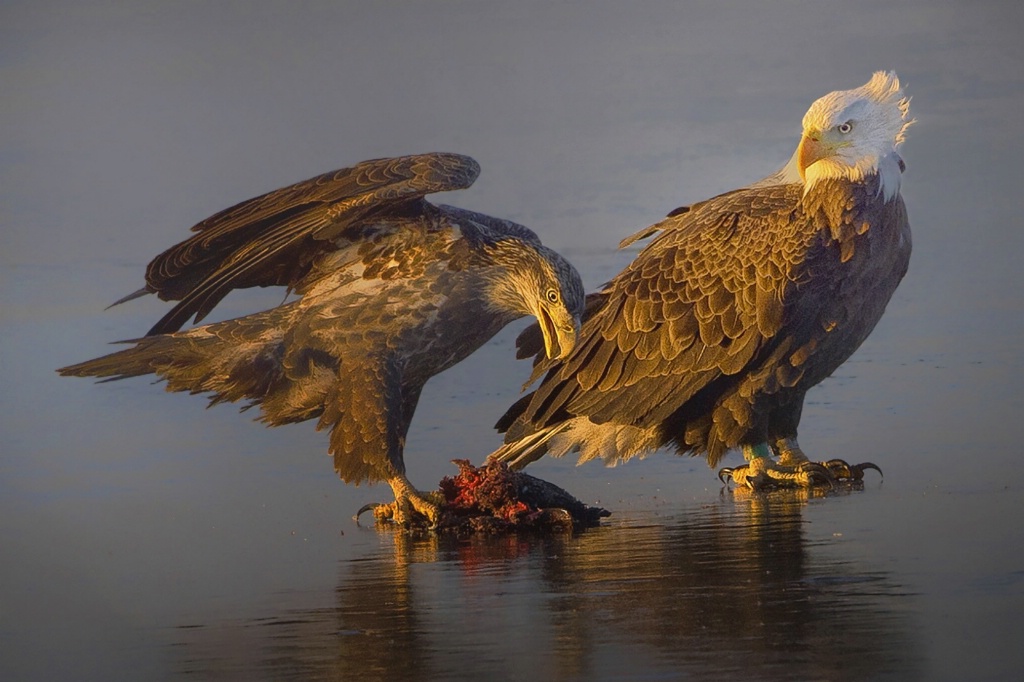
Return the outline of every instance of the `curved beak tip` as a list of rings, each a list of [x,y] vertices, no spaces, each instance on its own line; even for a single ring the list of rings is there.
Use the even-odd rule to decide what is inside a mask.
[[[569,355],[575,347],[578,336],[578,327],[571,327],[563,330],[561,334],[558,334],[557,343],[558,359],[563,359]]]
[[[834,150],[828,143],[821,140],[820,135],[809,133],[804,133],[798,146],[797,155],[797,163],[798,169],[801,179],[805,179],[806,170],[814,163],[830,155]]]

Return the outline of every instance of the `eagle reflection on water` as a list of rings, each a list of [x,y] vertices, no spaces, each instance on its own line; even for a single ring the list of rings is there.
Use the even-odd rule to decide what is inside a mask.
[[[804,489],[770,493],[739,493],[720,504],[673,511],[671,517],[625,514],[614,523],[576,535],[477,537],[461,541],[450,536],[385,534],[378,553],[343,563],[332,606],[281,612],[225,628],[180,630],[177,645],[185,671],[207,675],[243,664],[275,677],[308,676],[324,679],[486,679],[501,669],[507,679],[595,679],[677,675],[699,679],[731,679],[755,669],[760,679],[920,678],[922,650],[906,612],[910,596],[884,572],[854,561],[822,557],[821,542],[808,540],[802,510],[816,493]]]

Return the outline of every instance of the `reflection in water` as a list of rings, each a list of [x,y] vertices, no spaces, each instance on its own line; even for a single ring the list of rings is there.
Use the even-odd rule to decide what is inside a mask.
[[[549,679],[671,678],[730,679],[755,672],[758,679],[916,678],[922,676],[920,647],[907,616],[910,598],[888,576],[858,564],[853,558],[824,560],[805,538],[801,513],[807,493],[788,493],[730,498],[717,505],[690,509],[673,518],[636,517],[574,536],[473,538],[382,536],[382,552],[343,564],[334,602],[321,608],[287,611],[241,624],[177,631],[186,670],[206,678],[220,674],[374,680],[445,678],[489,679],[495,677]]]

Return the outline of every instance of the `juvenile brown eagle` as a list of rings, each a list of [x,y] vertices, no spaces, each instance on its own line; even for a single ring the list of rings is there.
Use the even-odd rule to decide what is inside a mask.
[[[588,300],[578,344],[569,356],[537,362],[533,378],[545,376],[537,389],[513,405],[498,423],[507,443],[490,456],[520,468],[548,453],[558,456],[578,450],[581,462],[598,457],[610,465],[670,444],[678,454],[704,455],[713,467],[728,449],[741,447],[749,464],[722,472],[752,487],[780,478],[809,486],[817,477],[862,476],[865,465],[852,468],[840,461],[829,462],[832,470],[810,463],[797,444],[797,429],[806,392],[836,370],[870,334],[908,267],[912,240],[900,188],[903,163],[897,151],[909,124],[909,104],[894,73],[879,72],[864,87],[831,93],[814,102],[803,119],[803,136],[789,165],[760,182],[672,212],[665,220],[623,241],[623,245],[657,234],[628,267]],[[520,357],[538,353],[536,328],[530,327],[519,337]]]
[[[58,370],[64,375],[122,378],[153,373],[167,380],[167,391],[211,392],[210,404],[245,399],[261,408],[261,420],[272,426],[318,418],[317,428],[328,428],[335,469],[346,482],[387,481],[394,491],[398,521],[417,511],[436,523],[438,509],[414,489],[406,477],[402,450],[420,393],[428,379],[467,357],[510,322],[528,314],[538,318],[546,354],[562,358],[574,346],[584,302],[582,282],[573,266],[521,225],[458,208],[428,204],[425,194],[469,187],[480,172],[477,162],[465,156],[438,153],[362,162],[243,202],[197,224],[194,236],[162,253],[148,265],[145,288],[121,300],[149,293],[180,302],[131,348]],[[282,285],[301,297],[265,312],[177,332],[194,315],[197,323],[233,288]]]

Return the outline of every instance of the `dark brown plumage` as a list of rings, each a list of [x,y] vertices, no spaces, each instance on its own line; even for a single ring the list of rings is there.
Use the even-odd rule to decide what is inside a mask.
[[[742,447],[749,460],[759,460],[769,445],[785,463],[803,471],[789,472],[809,482],[820,469],[809,468],[795,440],[805,394],[842,364],[871,332],[908,267],[911,243],[906,211],[898,191],[900,159],[893,150],[905,127],[906,107],[894,75],[882,74],[872,80],[879,108],[895,107],[898,126],[887,120],[888,144],[878,151],[877,133],[859,150],[874,159],[876,170],[855,178],[841,155],[858,141],[831,142],[817,118],[846,130],[867,95],[856,91],[805,120],[805,136],[823,137],[816,154],[797,152],[792,165],[767,181],[674,211],[667,219],[623,242],[658,235],[623,272],[588,300],[578,345],[567,358],[538,361],[533,378],[544,377],[537,389],[514,404],[497,424],[507,443],[490,457],[521,467],[548,453],[560,456],[578,450],[581,462],[596,457],[613,464],[669,444],[680,454],[704,455],[713,466],[729,448]],[[835,162],[840,171],[803,182],[804,171],[823,160]],[[537,332],[529,327],[519,338],[520,357],[537,354]],[[862,133],[871,132],[869,115],[857,113]]]
[[[417,493],[404,476],[403,447],[420,392],[429,378],[467,357],[508,323],[526,314],[538,317],[549,353],[562,356],[573,347],[583,304],[583,288],[575,268],[521,225],[449,206],[435,206],[422,199],[428,193],[468,187],[480,172],[475,160],[452,154],[428,154],[369,161],[257,197],[214,215],[193,228],[198,234],[160,254],[147,268],[147,287],[124,300],[150,292],[179,303],[131,348],[59,370],[64,375],[122,378],[153,373],[167,380],[168,391],[212,392],[211,403],[243,400],[260,407],[262,420],[272,426],[318,418],[318,428],[331,428],[330,447],[338,474],[347,482],[388,480],[395,492],[399,518],[415,509],[436,521],[437,508]],[[176,332],[193,314],[200,321],[232,288],[283,285],[301,297],[272,310]]]

